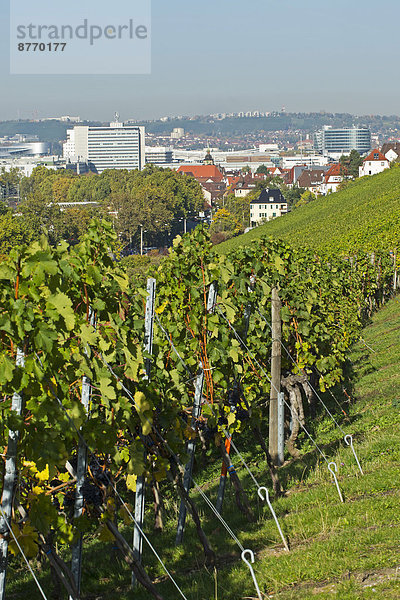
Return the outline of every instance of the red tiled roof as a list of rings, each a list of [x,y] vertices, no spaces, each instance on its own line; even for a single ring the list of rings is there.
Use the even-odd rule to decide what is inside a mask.
[[[227,176],[228,186],[234,185],[243,178],[240,176]]]
[[[283,172],[277,167],[272,167],[267,169],[270,175],[280,174]]]
[[[193,175],[197,179],[207,179],[212,178],[219,181],[223,179],[223,175],[215,165],[182,165],[176,170],[179,172]]]
[[[332,165],[325,175],[325,183],[329,183],[330,177],[338,177],[347,174],[347,169],[343,166],[338,163]]]
[[[375,161],[387,161],[387,160],[386,156],[379,151],[379,149],[374,149],[364,160],[364,162]]]

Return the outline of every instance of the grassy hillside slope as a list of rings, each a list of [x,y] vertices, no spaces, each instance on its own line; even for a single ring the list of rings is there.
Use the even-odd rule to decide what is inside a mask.
[[[381,249],[392,249],[400,245],[400,168],[393,168],[375,176],[365,177],[352,183],[344,190],[319,199],[288,214],[255,229],[246,234],[223,243],[216,247],[217,253],[225,253],[239,246],[247,244],[261,236],[268,235],[281,238],[295,245],[306,245],[321,251],[334,252],[352,252],[359,249],[370,251]]]
[[[398,434],[400,423],[400,300],[396,297],[375,315],[372,323],[365,328],[359,343],[353,349],[349,366],[349,379],[346,390],[352,401],[335,390],[336,401],[329,394],[324,398],[345,432],[353,434],[356,449],[365,474],[360,476],[350,449],[343,442],[342,434],[322,410],[309,427],[329,461],[334,459],[339,467],[339,481],[346,503],[341,504],[325,463],[313,446],[305,441],[300,460],[288,460],[280,471],[287,492],[284,497],[274,502],[275,509],[291,548],[290,554],[285,552],[268,510],[258,499],[254,486],[236,456],[232,458],[258,517],[255,523],[249,524],[236,508],[230,483],[227,487],[224,516],[245,548],[252,548],[256,556],[254,567],[264,597],[279,600],[368,600],[375,598],[390,600],[400,597],[400,584],[398,548],[400,535],[400,438]],[[257,597],[248,569],[240,560],[239,549],[193,491],[200,507],[208,536],[219,557],[216,570],[205,569],[199,543],[189,519],[183,547],[175,548],[174,542],[178,504],[172,496],[165,495],[166,528],[163,534],[153,535],[151,498],[148,503],[145,522],[147,532],[189,600],[238,600]],[[149,595],[142,589],[131,592],[129,587],[130,573],[107,543],[86,539],[84,549],[82,600],[130,600],[149,600]],[[11,561],[7,599],[40,598],[29,574],[21,562]],[[252,439],[235,440],[257,478],[262,484],[271,485],[263,456]],[[146,547],[144,561],[153,577],[158,577],[158,589],[166,600],[180,597]],[[195,476],[213,502],[216,497],[220,460],[206,470],[197,467]],[[34,567],[45,590],[50,593],[50,581],[46,562],[42,568],[37,561]],[[131,539],[132,527],[126,527],[126,539]],[[337,402],[341,404],[346,415],[339,410]]]

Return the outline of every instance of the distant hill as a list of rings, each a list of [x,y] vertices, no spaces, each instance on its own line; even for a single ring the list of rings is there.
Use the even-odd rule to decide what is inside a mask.
[[[220,120],[209,115],[192,117],[172,118],[165,120],[144,121],[136,123],[145,126],[148,133],[159,135],[169,135],[174,127],[183,127],[187,133],[206,136],[217,137],[242,136],[261,132],[284,131],[312,133],[325,125],[331,125],[335,127],[346,127],[354,125],[366,125],[374,132],[379,132],[385,137],[389,137],[400,131],[400,117],[395,115],[388,116],[374,115],[358,116],[346,113],[299,113],[273,112],[267,117],[231,117]],[[17,133],[30,133],[38,135],[41,140],[51,142],[58,142],[66,137],[66,130],[74,124],[57,121],[43,121],[39,122],[27,121],[6,121],[0,123],[0,137]],[[84,124],[100,125],[101,123],[89,122]]]
[[[346,113],[281,113],[272,113],[267,117],[231,117],[220,120],[215,119],[210,116],[201,116],[194,118],[184,117],[180,119],[173,118],[167,121],[158,121],[142,122],[148,132],[155,134],[163,134],[170,133],[174,127],[183,127],[186,132],[214,137],[233,135],[242,135],[247,133],[279,131],[294,131],[299,130],[311,133],[321,128],[325,125],[331,125],[335,127],[348,127],[354,125],[365,125],[370,127],[373,132],[387,132],[388,137],[396,130],[400,131],[400,117],[395,115],[389,116],[371,115],[357,116]]]
[[[294,245],[303,245],[311,247],[321,252],[336,253],[352,253],[358,250],[373,251],[380,249],[392,250],[396,247],[400,249],[400,167],[395,167],[375,176],[365,177],[354,181],[344,190],[318,199],[285,215],[256,228],[248,233],[218,245],[216,249],[218,253],[225,253],[242,245],[247,245],[253,240],[265,235],[283,239]]]
[[[31,121],[19,120],[17,121],[8,121],[0,122],[0,137],[7,136],[12,136],[16,134],[22,134],[37,135],[40,141],[55,143],[62,141],[66,139],[66,130],[74,127],[74,123],[70,123],[61,121],[39,121],[41,122]],[[85,125],[100,125],[100,123],[88,122],[84,122]]]

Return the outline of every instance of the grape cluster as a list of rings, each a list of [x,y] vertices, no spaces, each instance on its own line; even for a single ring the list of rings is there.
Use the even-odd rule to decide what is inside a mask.
[[[63,504],[65,509],[73,508],[75,503],[75,489],[68,489],[65,494],[64,496],[64,500]]]
[[[91,480],[85,479],[83,484],[81,488],[81,492],[83,496],[85,503],[94,505],[95,506],[100,506],[103,502],[103,494],[100,488],[93,484]]]

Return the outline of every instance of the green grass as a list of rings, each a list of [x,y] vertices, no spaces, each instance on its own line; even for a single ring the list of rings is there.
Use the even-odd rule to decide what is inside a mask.
[[[280,470],[287,494],[273,503],[291,549],[289,554],[285,552],[267,507],[259,501],[251,481],[235,457],[234,462],[257,515],[257,522],[249,524],[236,509],[230,484],[227,488],[224,516],[245,547],[253,549],[256,556],[254,567],[264,597],[279,600],[368,600],[372,598],[394,599],[400,597],[400,561],[398,552],[400,537],[400,369],[400,300],[396,298],[381,309],[362,333],[362,339],[354,347],[350,357],[346,390],[352,401],[338,389],[334,393],[347,415],[340,412],[334,399],[328,393],[324,398],[345,432],[354,434],[354,443],[365,474],[360,476],[350,449],[342,442],[342,435],[322,413],[310,424],[310,429],[326,455],[339,466],[339,481],[346,503],[341,504],[324,462],[309,442],[304,441],[303,450],[308,450],[299,461],[290,461]],[[151,530],[152,518],[150,501],[146,514],[146,528],[149,536],[189,600],[239,600],[256,596],[248,568],[241,562],[239,549],[195,494],[207,534],[219,557],[216,572],[204,568],[202,551],[189,519],[183,546],[176,548],[174,542],[178,503],[167,489],[166,498],[166,526],[163,534],[154,535]],[[129,588],[130,573],[117,557],[110,544],[89,539],[85,543],[82,590],[85,600],[145,600],[150,596],[139,588],[133,594]],[[7,599],[12,600],[40,597],[23,564],[13,560],[9,572]],[[263,484],[271,486],[262,453],[249,438],[236,440],[257,479]],[[144,562],[166,600],[176,600],[179,596],[146,547]],[[216,460],[203,471],[198,464],[195,475],[211,499],[215,500],[220,461]],[[50,594],[50,579],[45,565],[39,565],[32,561],[43,587]],[[127,539],[131,537],[131,528],[125,528]]]
[[[391,250],[399,245],[400,239],[400,168],[393,168],[375,176],[361,178],[352,183],[344,190],[318,199],[308,204],[253,230],[246,234],[232,239],[216,246],[217,253],[228,253],[239,246],[246,245],[262,236],[269,235],[283,239],[293,245],[307,245],[317,250],[335,253],[342,252],[353,252],[359,249],[368,251]]]

